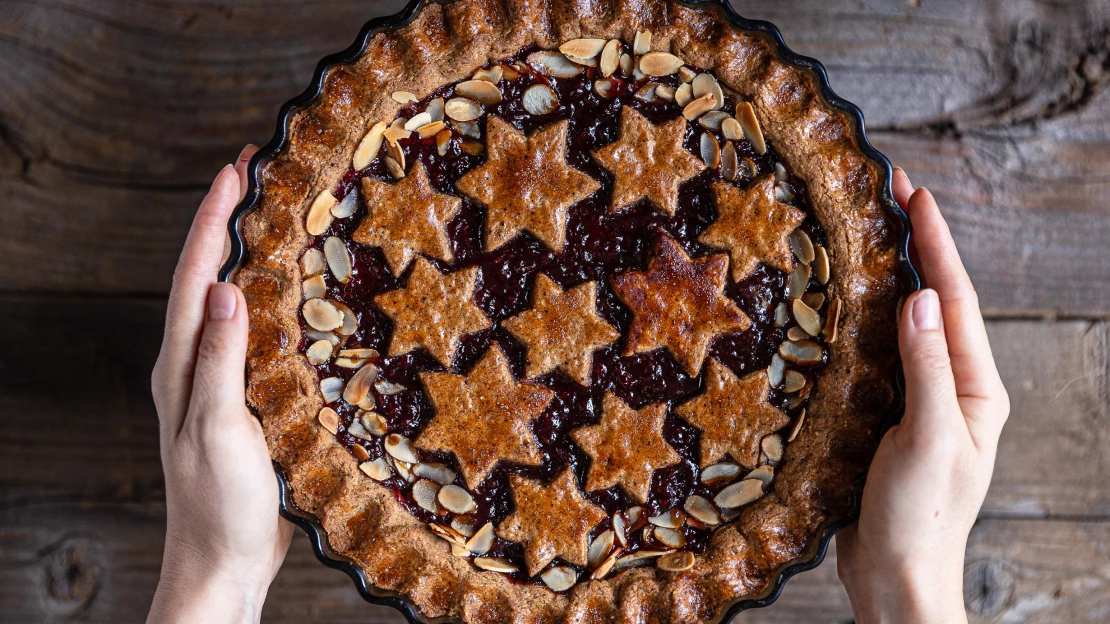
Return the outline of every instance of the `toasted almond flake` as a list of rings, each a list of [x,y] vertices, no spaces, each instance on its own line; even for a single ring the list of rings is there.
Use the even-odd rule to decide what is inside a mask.
[[[383,137],[387,146],[397,147],[398,141],[411,137],[412,132],[404,128],[406,121],[404,118],[396,118],[392,124],[383,131]]]
[[[565,56],[558,52],[541,50],[528,55],[527,61],[543,73],[549,76],[557,78],[572,78],[578,76],[582,71],[582,66],[574,63]]]
[[[339,417],[337,413],[334,409],[325,406],[318,412],[318,419],[321,425],[332,434],[337,434],[339,422]]]
[[[457,517],[451,520],[451,528],[458,532],[461,536],[469,537],[475,534],[477,527],[472,519],[464,517]]]
[[[618,558],[613,569],[618,570],[630,567],[646,562],[651,559],[657,558],[674,551],[666,550],[654,550],[644,549],[628,555],[626,555]]]
[[[303,299],[305,300],[322,298],[326,296],[326,284],[322,275],[315,275],[302,281],[302,289]]]
[[[447,526],[430,522],[428,525],[429,530],[438,536],[452,544],[464,547],[466,542],[464,535],[452,526]]]
[[[691,83],[696,78],[698,74],[692,69],[686,66],[684,66],[679,68],[678,72],[677,72],[680,79],[683,83]]]
[[[634,530],[646,523],[646,514],[643,513],[643,507],[639,506],[634,506],[625,511],[625,515],[628,521],[628,525],[631,530]]]
[[[762,482],[765,488],[769,487],[772,484],[774,476],[773,466],[765,464],[749,472],[745,479],[757,479]]]
[[[603,532],[591,542],[588,551],[588,566],[592,569],[596,568],[603,563],[608,556],[612,549],[614,544],[614,532],[610,529]]]
[[[771,362],[767,370],[767,378],[770,387],[774,388],[783,383],[784,379],[785,361],[776,353],[772,358]]]
[[[343,336],[350,336],[357,330],[358,324],[357,316],[349,307],[342,303],[334,300],[329,300],[329,303],[341,313],[343,318],[341,325],[336,332]]]
[[[444,121],[440,120],[441,121],[433,121],[416,129],[417,134],[423,139],[426,139],[434,136],[445,129],[446,125]]]
[[[324,233],[331,225],[333,218],[331,209],[338,201],[329,190],[325,189],[316,197],[309,209],[306,219],[306,229],[309,234],[316,236]]]
[[[693,567],[695,563],[695,555],[688,551],[670,553],[659,558],[656,563],[656,567],[662,571],[671,572],[679,572],[687,570]]]
[[[675,96],[675,102],[680,106],[684,107],[690,104],[693,100],[692,89],[689,84],[683,84],[676,89]]]
[[[787,332],[787,339],[794,341],[798,341],[807,339],[811,336],[807,332],[799,327],[791,327]]]
[[[470,554],[464,547],[457,545],[459,544],[450,543],[451,552],[453,556],[461,558],[469,558]]]
[[[377,366],[371,364],[362,367],[354,373],[348,382],[343,393],[343,399],[352,405],[356,405],[364,399],[379,372]]]
[[[328,265],[333,277],[341,283],[348,283],[352,272],[352,263],[350,254],[341,238],[334,236],[329,236],[324,243],[324,251]]]
[[[322,274],[326,268],[326,260],[322,251],[314,248],[310,248],[305,250],[300,259],[300,267],[303,275],[308,276],[312,276]]]
[[[329,377],[321,380],[319,386],[325,403],[333,403],[337,401],[341,398],[344,384],[343,380],[337,377]]]
[[[692,91],[694,97],[699,98],[709,94],[713,95],[715,104],[714,109],[718,109],[723,105],[724,99],[724,95],[718,82],[712,74],[707,73],[703,73],[696,76],[691,83]]]
[[[806,414],[806,410],[803,408],[795,418],[788,436],[787,442],[792,442],[795,440],[799,433],[805,420]]]
[[[673,101],[675,96],[675,89],[667,85],[658,85],[656,89],[656,96],[659,100],[668,101]]]
[[[400,384],[390,382],[384,379],[379,379],[374,385],[375,389],[379,394],[387,396],[397,394],[405,390],[407,388]]]
[[[312,341],[323,340],[327,341],[334,347],[338,345],[340,341],[339,337],[335,333],[316,330],[308,326],[305,331],[305,336]]]
[[[435,138],[437,149],[437,153],[441,156],[445,156],[450,145],[452,134],[449,129],[443,129],[436,134]]]
[[[658,528],[647,524],[643,529],[641,533],[641,542],[646,543],[650,542],[653,538],[654,530]]]
[[[399,179],[404,177],[406,166],[406,160],[405,153],[398,142],[387,142],[386,147],[387,156],[384,159],[391,173],[395,178]],[[394,165],[389,165],[391,160]]]
[[[687,498],[684,504],[685,511],[692,517],[708,526],[714,526],[720,523],[720,517],[717,511],[707,498],[697,495],[692,495]]]
[[[429,124],[433,121],[431,115],[426,111],[413,116],[413,117],[404,123],[404,129],[410,131],[414,131],[422,126]]]
[[[430,101],[426,110],[433,122],[438,121],[443,121],[444,117],[444,101],[442,97],[436,98]]]
[[[512,573],[518,570],[516,566],[502,559],[490,557],[476,557],[473,561],[476,566],[484,570],[501,573]]]
[[[675,529],[657,527],[653,530],[655,539],[664,545],[671,548],[680,548],[686,545],[687,541],[686,536],[681,532]]]
[[[721,151],[721,165],[722,177],[730,181],[735,180],[738,170],[738,157],[733,143],[729,140]]]
[[[306,349],[306,355],[308,360],[311,365],[320,365],[325,363],[330,359],[332,352],[332,345],[326,340],[320,340],[315,342]]]
[[[826,285],[830,278],[830,264],[828,255],[824,247],[816,245],[814,249],[815,253],[815,258],[813,264],[814,274],[819,284]]]
[[[503,79],[510,81],[519,79],[522,75],[521,70],[524,68],[517,63],[518,67],[506,66],[501,66]]]
[[[635,63],[633,57],[628,54],[622,54],[619,62],[622,75],[629,78],[633,73],[635,69]]]
[[[360,443],[356,443],[351,445],[351,450],[353,454],[357,461],[361,462],[369,461],[369,454],[365,448]]]
[[[559,48],[560,52],[569,57],[575,57],[579,59],[590,59],[599,55],[608,43],[605,39],[595,38],[581,38],[570,40],[562,44]]]
[[[615,512],[612,517],[612,526],[615,538],[620,545],[627,548],[627,526],[625,518],[619,512]]]
[[[781,182],[786,180],[787,176],[787,172],[785,166],[779,162],[774,162],[774,178],[776,182]]]
[[[342,325],[343,319],[342,313],[330,302],[320,298],[307,300],[301,308],[307,324],[313,328],[322,331],[329,331],[337,329]]]
[[[456,87],[457,94],[483,105],[492,106],[501,102],[502,98],[502,94],[496,85],[491,82],[483,80],[470,80],[459,83]]]
[[[438,513],[439,509],[437,502],[438,485],[431,481],[426,479],[419,479],[413,484],[412,491],[412,495],[414,500],[421,508],[433,513]]]
[[[772,464],[777,463],[782,460],[784,449],[784,444],[782,438],[777,434],[771,434],[762,439],[761,448],[763,452]]]
[[[699,125],[709,130],[716,132],[721,130],[722,123],[727,119],[730,119],[727,113],[720,111],[711,111],[699,117],[698,121]]]
[[[391,98],[396,102],[402,104],[407,104],[419,101],[416,95],[407,91],[396,91],[391,94]]]
[[[786,360],[795,364],[808,365],[816,364],[821,362],[823,355],[822,347],[818,344],[809,340],[801,341],[785,341],[779,345],[778,353]]]
[[[476,102],[470,99],[463,97],[453,97],[445,102],[445,115],[451,119],[457,121],[473,121],[481,117],[483,110],[481,106]]]
[[[479,127],[477,124],[470,122],[457,122],[452,125],[456,128],[461,135],[475,139],[481,139],[481,132]]]
[[[805,264],[810,264],[815,258],[815,249],[809,236],[801,229],[796,229],[789,235],[789,242],[792,251],[799,261]]]
[[[830,302],[827,314],[827,320],[824,328],[822,332],[828,343],[832,344],[836,342],[838,334],[838,327],[841,309],[841,298],[833,298]]]
[[[673,74],[684,64],[681,58],[666,52],[649,52],[640,57],[638,67],[646,76],[665,76]]]
[[[793,314],[799,326],[810,336],[816,336],[822,331],[823,323],[820,314],[806,304],[801,298],[793,300],[792,305]]]
[[[492,546],[494,535],[494,529],[493,524],[487,522],[465,543],[466,547],[473,555],[480,556],[486,554]]]
[[[387,127],[385,122],[379,121],[372,126],[365,135],[356,149],[352,159],[352,165],[355,170],[361,170],[367,167],[379,153],[383,138],[383,134]]]
[[[376,437],[380,437],[386,434],[388,425],[384,417],[376,412],[367,410],[363,410],[357,415],[358,420],[369,434]]]
[[[384,447],[388,454],[398,460],[411,464],[417,464],[419,461],[415,454],[409,439],[398,434],[391,434],[385,438]]]
[[[713,169],[717,167],[720,162],[720,152],[719,145],[715,137],[711,134],[707,132],[702,134],[699,141],[700,153],[701,158],[708,168]]]
[[[723,136],[730,141],[736,141],[742,139],[744,135],[743,130],[740,124],[735,118],[726,116],[721,122],[720,128]]]
[[[806,378],[804,374],[794,370],[788,370],[784,376],[784,391],[788,393],[796,392],[804,387],[806,383]]]
[[[779,182],[775,187],[775,192],[776,200],[782,202],[792,202],[795,198],[795,194],[793,188],[786,182]]]
[[[571,588],[577,581],[577,574],[573,569],[565,566],[554,566],[543,572],[540,576],[543,581],[552,591],[559,592],[565,591]]]
[[[610,572],[623,551],[621,547],[616,547],[602,563],[595,569],[590,578],[594,580],[600,580],[605,578]]]
[[[548,85],[538,84],[530,87],[522,93],[522,104],[526,111],[534,115],[544,115],[555,111],[558,105],[558,96]]]
[[[373,395],[368,393],[366,398],[356,405],[362,410],[367,411],[373,411],[376,407],[376,403]],[[382,434],[380,435],[384,435],[384,428]]]
[[[469,155],[476,156],[481,154],[485,149],[484,143],[469,137],[464,137],[460,143],[460,148]]]
[[[811,273],[810,265],[798,264],[792,272],[788,282],[786,296],[791,299],[796,299],[801,297],[805,292]]]
[[[338,353],[339,356],[363,359],[375,358],[379,355],[377,349],[367,348],[351,348],[349,349],[341,349]]]
[[[724,462],[709,466],[701,471],[701,478],[702,482],[711,487],[716,487],[731,482],[740,476],[740,467],[734,463]]]
[[[701,115],[713,109],[715,102],[713,94],[708,94],[693,100],[683,108],[683,115],[687,120],[692,121],[696,119]]]
[[[636,55],[644,55],[650,52],[651,48],[652,35],[652,31],[637,31],[637,32],[634,38],[633,51]]]
[[[681,527],[685,520],[685,515],[677,508],[672,508],[668,510],[648,519],[651,524],[659,527],[672,528]]]
[[[352,420],[346,431],[351,435],[357,438],[368,441],[373,441],[374,437],[366,430],[361,421],[356,418]]]
[[[825,294],[818,292],[813,293],[807,293],[803,295],[802,299],[807,305],[815,310],[819,310],[825,301]]]
[[[745,177],[750,178],[754,178],[758,172],[758,168],[753,160],[747,157],[744,157],[741,162],[741,166],[739,170],[744,173]]]
[[[634,95],[636,98],[646,102],[654,102],[656,99],[656,89],[660,86],[656,83],[647,83],[640,88]]]
[[[383,481],[389,478],[392,473],[388,463],[384,458],[380,457],[374,460],[362,463],[359,467],[362,472],[376,481]]]
[[[488,69],[480,69],[475,72],[472,78],[476,80],[483,80],[495,84],[500,82],[504,75],[504,68],[499,65],[495,65]]]
[[[803,402],[807,399],[814,384],[808,383],[803,388],[796,393],[788,396],[787,400],[784,405],[784,409],[787,411],[791,411],[801,406]]]
[[[750,503],[761,497],[764,493],[762,481],[755,479],[745,479],[727,487],[715,496],[714,501],[719,507],[724,509],[741,507]]]
[[[449,484],[442,487],[439,491],[437,498],[439,504],[452,513],[461,514],[469,513],[473,511],[477,508],[474,499],[465,489],[453,484]]]
[[[736,117],[743,129],[746,136],[753,146],[756,152],[761,155],[765,154],[767,149],[765,140],[757,117],[751,103],[747,102],[740,102],[736,108]]]
[[[599,69],[602,76],[607,77],[611,76],[618,68],[620,63],[622,48],[620,41],[613,39],[607,42],[602,50],[599,65]]]
[[[612,92],[613,82],[608,79],[599,79],[594,82],[594,89],[600,96],[608,98]]]
[[[774,322],[777,327],[781,327],[785,325],[788,319],[788,308],[786,302],[780,302],[776,308],[775,313]]]
[[[390,457],[389,460],[400,477],[409,483],[413,483],[415,481],[415,477],[412,472],[411,469],[412,464],[396,460]]]
[[[431,480],[441,485],[447,486],[455,480],[456,475],[454,471],[440,463],[430,463],[420,463],[414,466],[413,471],[417,476]],[[465,512],[455,512],[458,513],[467,513]]]
[[[386,156],[384,160],[391,177],[398,180],[405,177],[405,171],[404,166],[391,156]]]
[[[357,210],[357,193],[353,192],[350,192],[331,209],[333,217],[342,219],[352,216]]]

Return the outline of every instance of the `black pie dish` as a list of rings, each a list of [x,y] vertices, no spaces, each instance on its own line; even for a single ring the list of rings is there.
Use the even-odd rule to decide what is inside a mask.
[[[852,135],[859,149],[880,176],[880,200],[889,218],[902,228],[898,248],[898,264],[908,293],[921,288],[920,276],[910,260],[908,251],[911,228],[908,217],[893,198],[891,186],[893,168],[889,160],[872,146],[866,135],[863,115],[858,107],[835,94],[829,84],[825,68],[819,61],[795,53],[786,45],[778,28],[770,22],[743,18],[724,0],[681,0],[684,4],[716,8],[736,28],[767,41],[776,57],[809,76],[818,89],[823,102],[843,114],[852,128]],[[281,107],[273,138],[253,156],[247,168],[248,189],[244,199],[235,209],[229,220],[230,252],[218,275],[219,281],[231,281],[248,254],[240,229],[241,218],[256,206],[260,198],[259,173],[262,162],[285,147],[289,138],[289,121],[295,113],[313,103],[321,93],[324,78],[332,67],[352,62],[360,57],[374,34],[406,26],[431,0],[412,0],[397,14],[372,19],[363,26],[355,40],[347,49],[325,57],[318,63],[309,87]],[[274,463],[280,493],[279,510],[281,516],[303,529],[309,538],[316,557],[327,566],[345,572],[353,581],[358,592],[368,603],[396,608],[412,624],[446,621],[451,618],[427,618],[400,593],[378,589],[370,583],[361,568],[348,558],[330,547],[326,531],[316,517],[298,508],[293,499],[293,493],[283,469]],[[854,487],[849,515],[827,520],[808,551],[779,569],[767,589],[760,594],[737,601],[724,612],[720,621],[727,622],[743,610],[768,606],[777,600],[788,579],[801,572],[813,569],[823,561],[830,541],[836,532],[857,520],[864,481],[862,476]],[[898,364],[893,370],[895,397],[883,420],[881,429],[883,433],[900,420],[904,410],[904,386],[901,368]]]

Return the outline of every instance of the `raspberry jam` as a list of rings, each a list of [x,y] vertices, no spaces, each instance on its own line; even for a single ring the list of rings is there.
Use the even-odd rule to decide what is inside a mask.
[[[520,77],[498,82],[503,98],[475,122],[484,135],[486,118],[495,114],[527,134],[563,118],[569,121],[567,163],[601,182],[602,189],[569,210],[565,249],[555,254],[527,232],[487,254],[482,247],[484,208],[458,193],[453,186],[460,177],[485,161],[485,153],[468,154],[457,131],[441,155],[433,138],[421,139],[417,133],[399,142],[409,167],[419,159],[437,191],[463,197],[462,207],[448,227],[454,263],[433,262],[442,271],[478,266],[480,275],[474,300],[495,326],[465,337],[453,360],[451,372],[466,374],[495,341],[509,357],[514,377],[524,379],[526,348],[498,323],[527,309],[536,275],[542,271],[565,289],[589,279],[598,281],[597,312],[623,334],[617,342],[594,355],[589,389],[556,372],[531,380],[554,390],[554,399],[531,426],[544,461],[539,468],[500,464],[473,493],[478,508],[466,516],[472,525],[499,524],[513,510],[508,475],[517,474],[547,481],[569,465],[584,485],[590,460],[568,435],[573,428],[598,422],[602,395],[610,391],[634,409],[656,402],[679,403],[701,392],[703,376],[690,377],[666,350],[622,357],[632,314],[615,295],[607,278],[615,273],[646,270],[661,230],[673,237],[693,259],[721,252],[696,241],[717,216],[710,184],[723,178],[719,168],[704,171],[680,186],[678,211],[670,217],[642,201],[617,214],[609,211],[613,177],[593,160],[589,151],[617,140],[621,106],[633,107],[655,124],[679,117],[683,109],[673,101],[645,101],[635,94],[649,79],[623,79],[617,71],[607,98],[594,90],[597,68],[588,68],[576,78],[556,79],[545,76],[524,61],[530,49],[502,63],[518,66]],[[358,316],[358,330],[346,340],[346,346],[377,349],[382,378],[405,388],[393,395],[370,391],[391,432],[414,439],[435,414],[419,383],[419,372],[444,370],[436,360],[423,351],[387,358],[393,323],[371,303],[374,296],[403,286],[406,276],[393,277],[380,250],[352,243],[350,236],[368,211],[361,198],[354,216],[337,220],[310,245],[322,249],[324,239],[333,235],[345,240],[353,258],[353,275],[345,285],[326,275],[327,297],[345,304]],[[762,265],[738,284],[728,280],[724,291],[752,320],[748,331],[717,337],[708,353],[741,376],[765,369],[786,337],[786,328],[775,325],[775,308],[786,301],[787,273]],[[654,472],[644,518],[678,507],[693,493],[711,499],[723,486],[710,488],[699,480],[698,430],[671,412],[666,419],[662,437],[684,458],[680,464]],[[810,206],[805,184],[788,171],[784,181],[793,192],[792,204],[807,215],[800,228],[816,244],[825,244],[825,235]],[[341,416],[337,440],[348,448],[361,444],[371,460],[384,455],[382,440],[364,441],[346,432],[357,409],[341,400],[329,405]],[[398,501],[421,521],[449,525],[453,515],[428,512],[413,501],[410,484],[395,473],[382,484],[394,491]],[[758,175],[738,178],[733,184],[744,188],[755,178],[774,172],[776,163],[784,165],[771,144],[761,156],[747,140],[734,142],[739,156],[753,162]],[[358,191],[363,176],[393,182],[384,161],[384,150],[362,171],[349,170],[332,192],[337,199]],[[521,93],[538,82],[550,85],[560,97],[556,111],[534,116],[522,107]],[[585,493],[587,498],[611,515],[637,504],[618,488]],[[689,522],[681,528],[693,553],[704,552],[713,529]],[[525,570],[522,546],[497,537],[489,555],[504,558]],[[406,106],[399,114],[407,119],[426,109],[433,97],[452,98],[456,85],[446,85],[426,99]],[[770,401],[793,416],[806,405],[773,388]],[[422,460],[444,463],[459,475],[454,483],[466,487],[451,453],[418,452]],[[696,156],[703,128],[695,122],[687,123],[685,147]],[[320,377],[349,378],[354,371],[336,366],[333,360],[316,367]],[[639,529],[630,532],[627,553],[650,546]],[[683,83],[674,75],[650,80],[673,88]],[[802,368],[814,381],[826,363]],[[593,529],[591,538],[612,526],[609,518]],[[727,94],[723,111],[733,111],[738,100]],[[521,582],[536,582],[521,571],[510,576]],[[811,280],[807,292],[823,293],[823,288]],[[573,566],[583,578],[589,571]]]

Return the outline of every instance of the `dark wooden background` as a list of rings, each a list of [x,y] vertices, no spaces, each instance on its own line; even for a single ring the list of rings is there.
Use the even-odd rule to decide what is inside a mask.
[[[304,89],[317,59],[348,45],[365,19],[400,7],[398,0],[141,1],[3,0],[0,4],[0,586],[0,621],[124,622],[143,618],[156,584],[165,519],[155,417],[147,381],[159,342],[172,268],[196,206],[216,172],[248,142],[268,142],[279,104]],[[874,143],[940,199],[981,296],[996,356],[1012,398],[1013,413],[1002,440],[994,482],[968,548],[966,598],[974,622],[1106,622],[1110,616],[1110,260],[1110,1],[1090,0],[894,0],[747,0],[735,2],[741,14],[777,22],[792,48],[825,61],[835,90],[863,108]],[[400,622],[395,613],[362,603],[345,577],[317,563],[299,534],[266,604],[266,622],[351,621]],[[847,622],[852,615],[835,573],[835,554],[822,567],[793,579],[776,606],[741,615],[736,622]]]

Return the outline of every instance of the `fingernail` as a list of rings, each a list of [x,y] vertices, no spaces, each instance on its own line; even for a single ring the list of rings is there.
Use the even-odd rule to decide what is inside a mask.
[[[926,288],[922,290],[915,299],[913,304],[912,317],[913,322],[916,328],[922,330],[934,330],[939,328],[941,311],[940,308],[939,298],[935,290]]]
[[[895,169],[903,174],[906,178],[906,180],[910,182],[911,188],[912,186],[912,182],[907,174],[904,169],[900,167],[896,167]]]
[[[248,150],[253,146],[248,145],[243,148],[237,160],[240,162],[246,162],[251,158],[248,154]]]
[[[234,287],[227,283],[220,282],[213,285],[210,289],[208,299],[208,310],[209,318],[213,320],[227,320],[234,316],[237,304],[237,298],[234,291]]]

